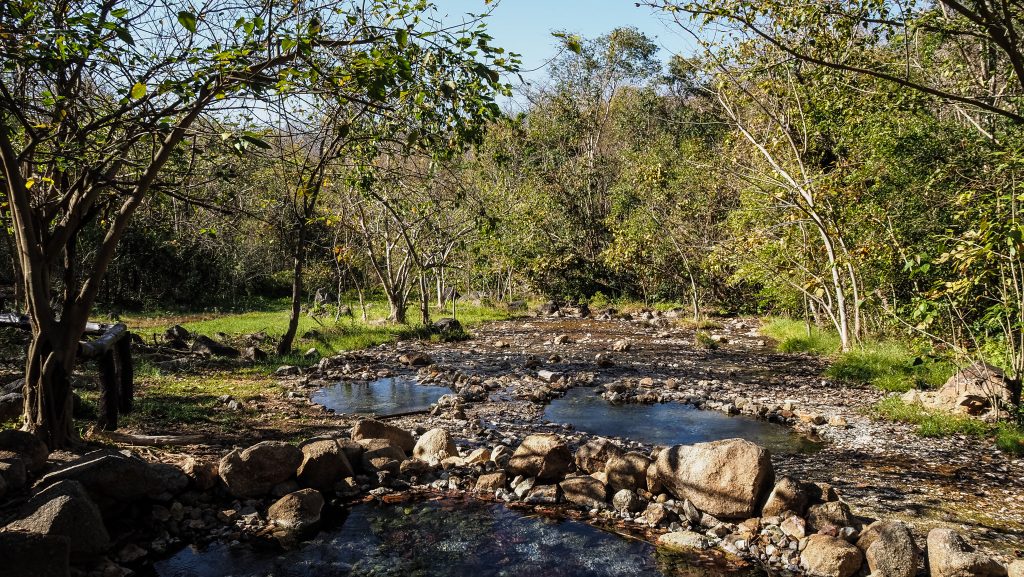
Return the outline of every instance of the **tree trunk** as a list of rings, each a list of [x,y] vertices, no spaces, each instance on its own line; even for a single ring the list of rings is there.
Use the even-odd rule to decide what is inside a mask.
[[[69,342],[74,344],[53,349],[51,339],[40,333],[37,327],[33,327],[32,339],[28,349],[24,388],[26,429],[35,434],[52,450],[64,448],[75,443],[78,438],[74,425],[72,412],[73,404],[71,377],[75,362],[78,339],[62,338],[58,341],[63,344]],[[69,330],[62,327],[58,332],[65,333]]]
[[[425,272],[421,272],[419,276],[420,302],[421,322],[425,327],[430,325],[429,298],[429,293],[427,280]]]
[[[390,308],[390,312],[389,319],[400,324],[407,324],[406,311],[406,303],[400,292],[396,291],[397,292],[388,292],[387,296]]]
[[[293,256],[294,260],[292,284],[291,309],[287,331],[282,337],[277,350],[278,355],[285,355],[290,353],[297,330],[301,306],[302,292],[302,275],[304,267],[305,253],[304,247],[305,243],[305,227],[300,223],[295,250]]]

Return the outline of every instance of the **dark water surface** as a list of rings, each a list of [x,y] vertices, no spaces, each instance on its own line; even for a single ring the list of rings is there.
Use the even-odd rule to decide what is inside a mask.
[[[365,383],[344,382],[319,389],[311,397],[312,402],[319,404],[338,413],[373,413],[379,415],[386,415],[427,409],[443,395],[453,392],[446,387],[417,384],[416,379],[405,377],[391,377]]]
[[[730,416],[718,411],[701,410],[689,405],[675,402],[648,404],[613,404],[600,397],[597,389],[580,387],[569,390],[565,396],[554,400],[546,407],[544,416],[548,421],[573,425],[576,429],[600,436],[621,437],[652,444],[666,445],[687,444],[733,438],[743,438],[764,446],[774,453],[814,452],[822,446],[784,426],[747,416]]]
[[[341,527],[324,533],[295,551],[280,553],[234,550],[220,543],[201,550],[191,547],[153,566],[158,577],[385,577],[659,577],[693,575],[711,577],[744,575],[754,577],[755,573],[688,564],[683,558],[658,552],[648,543],[627,539],[581,523],[528,516],[497,505],[475,501],[449,500],[387,505],[366,504],[355,506]]]

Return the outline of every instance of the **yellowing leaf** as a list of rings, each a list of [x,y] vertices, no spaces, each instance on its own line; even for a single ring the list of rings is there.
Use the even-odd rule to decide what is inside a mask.
[[[136,82],[132,87],[130,93],[131,98],[137,100],[142,98],[146,95],[147,91],[146,85],[140,82]]]

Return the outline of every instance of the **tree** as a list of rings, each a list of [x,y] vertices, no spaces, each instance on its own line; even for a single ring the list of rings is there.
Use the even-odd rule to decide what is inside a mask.
[[[26,426],[55,449],[73,440],[70,379],[82,335],[103,278],[132,217],[148,194],[174,151],[203,116],[247,106],[253,97],[284,92],[319,74],[317,57],[327,54],[352,66],[334,87],[334,98],[359,103],[381,95],[412,72],[405,55],[426,21],[416,15],[430,7],[426,2],[332,3],[206,3],[176,13],[163,5],[106,0],[69,3],[46,0],[13,0],[0,6],[0,62],[0,168],[12,222],[32,333],[26,367]],[[496,74],[483,65],[473,68],[477,83],[497,82]],[[259,139],[245,132],[236,138],[241,150]],[[91,268],[82,271],[78,254],[95,254]],[[90,227],[101,231],[87,247],[82,232]],[[443,76],[444,64],[435,71]]]

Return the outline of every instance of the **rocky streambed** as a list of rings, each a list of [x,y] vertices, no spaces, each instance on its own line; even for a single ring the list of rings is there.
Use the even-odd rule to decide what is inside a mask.
[[[206,575],[226,559],[246,559],[249,574],[290,574],[283,567],[334,566],[334,574],[377,574],[352,559],[376,558],[378,567],[404,567],[397,542],[430,540],[429,521],[400,524],[409,498],[446,499],[438,510],[475,520],[482,513],[470,503],[489,502],[487,515],[518,524],[500,512],[513,508],[526,518],[570,519],[659,546],[642,550],[621,549],[639,574],[683,574],[698,563],[707,570],[850,576],[870,573],[909,577],[924,569],[936,577],[1017,573],[1022,526],[1021,462],[998,452],[984,439],[919,439],[905,426],[871,420],[864,412],[881,393],[825,382],[817,359],[772,353],[752,321],[728,321],[714,336],[715,350],[696,345],[693,331],[677,327],[671,318],[652,312],[635,319],[539,319],[491,323],[468,342],[389,346],[323,359],[310,371],[284,367],[277,376],[288,391],[283,397],[306,414],[315,414],[318,436],[296,445],[271,441],[239,448],[218,459],[216,446],[196,447],[187,453],[152,452],[147,460],[107,450],[54,469],[54,459],[28,474],[23,498],[8,501],[0,547],[28,552],[51,550],[68,526],[102,527],[84,549],[75,533],[67,544],[76,571],[96,575]],[[564,401],[568,392],[615,408],[676,407],[744,426],[719,428],[722,437],[756,437],[761,426],[796,442],[766,449],[743,440],[714,442],[716,426],[702,438],[653,437],[659,426],[588,431],[592,424],[549,422],[552,400]],[[314,401],[341,382],[358,396],[379,379],[396,377],[450,390],[427,410],[367,420],[367,414],[329,413]],[[501,549],[458,540],[428,544],[405,553],[476,547],[481,555],[453,561],[467,573],[480,574],[478,563]],[[358,525],[372,528],[347,556],[324,556],[316,551]],[[535,527],[509,534],[519,552],[560,537]],[[510,553],[505,562],[484,562],[489,567],[542,567]],[[424,574],[461,574],[441,563],[420,568]],[[24,562],[52,560],[55,556],[21,554]],[[574,552],[533,551],[538,555],[570,558]],[[614,539],[599,546],[618,551],[622,544]],[[580,565],[575,574],[600,574]],[[202,548],[174,553],[187,544]]]

